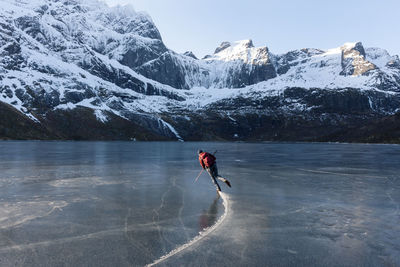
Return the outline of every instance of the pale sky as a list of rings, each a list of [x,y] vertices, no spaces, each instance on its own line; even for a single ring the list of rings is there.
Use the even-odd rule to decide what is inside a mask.
[[[200,58],[207,54],[212,54],[217,46],[224,41],[233,41],[247,39],[252,39],[256,46],[268,46],[271,52],[277,54],[308,47],[326,49],[340,46],[346,42],[352,42],[361,41],[365,47],[380,47],[386,49],[392,54],[400,55],[400,0],[338,0],[334,1],[314,0],[173,0],[103,0],[110,5],[129,4],[133,6],[136,11],[144,11],[150,15],[158,28],[167,47],[179,53],[191,50]]]

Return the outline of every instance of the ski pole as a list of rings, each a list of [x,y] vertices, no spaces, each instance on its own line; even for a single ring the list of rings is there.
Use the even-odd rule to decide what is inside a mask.
[[[201,175],[204,170],[203,168],[197,177],[196,176],[195,183],[196,183],[198,179]]]

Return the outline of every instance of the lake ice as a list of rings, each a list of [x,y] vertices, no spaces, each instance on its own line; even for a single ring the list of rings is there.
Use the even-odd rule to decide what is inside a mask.
[[[398,145],[329,144],[249,143],[111,142],[0,142],[0,266],[142,266],[156,262],[160,266],[400,266],[400,150]],[[220,183],[225,197],[218,198],[209,176],[204,173],[193,183],[200,170],[196,152],[199,148],[212,152],[216,151],[219,172],[231,181],[232,189]]]

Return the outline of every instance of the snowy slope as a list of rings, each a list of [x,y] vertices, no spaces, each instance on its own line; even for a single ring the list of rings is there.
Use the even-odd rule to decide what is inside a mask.
[[[180,91],[165,85],[160,84],[137,73],[128,67],[109,57],[107,53],[115,50],[116,43],[123,43],[127,39],[133,38],[145,46],[155,41],[149,37],[160,38],[158,31],[147,16],[128,9],[110,8],[96,0],[86,1],[11,1],[7,0],[0,6],[1,40],[0,52],[2,56],[0,100],[11,105],[36,121],[36,117],[48,109],[69,109],[79,106],[91,107],[100,120],[106,120],[100,111],[108,111],[123,117],[125,113],[160,113],[172,102],[184,99],[180,96]],[[120,50],[122,45],[116,45]]]

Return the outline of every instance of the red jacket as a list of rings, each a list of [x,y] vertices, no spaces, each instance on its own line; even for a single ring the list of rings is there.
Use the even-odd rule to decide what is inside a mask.
[[[204,152],[199,154],[199,159],[200,165],[201,165],[203,169],[207,167],[209,168],[210,167],[215,163],[216,159],[217,158],[213,155],[207,152]]]

